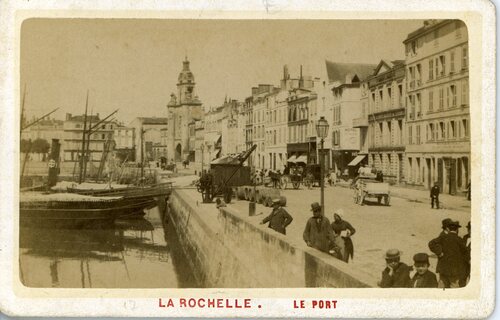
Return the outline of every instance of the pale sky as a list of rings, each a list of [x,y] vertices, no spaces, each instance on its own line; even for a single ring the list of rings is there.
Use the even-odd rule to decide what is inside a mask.
[[[226,96],[241,100],[251,94],[251,87],[260,83],[279,85],[284,63],[288,65],[292,77],[297,77],[301,63],[305,74],[321,77],[325,76],[325,59],[337,62],[378,63],[382,58],[390,60],[404,59],[404,48],[402,42],[408,34],[422,26],[423,20],[207,20],[80,19],[30,19],[23,23],[21,33],[21,91],[26,83],[27,89],[25,107],[28,117],[41,115],[55,108],[60,108],[55,117],[64,120],[65,113],[84,114],[86,91],[90,91],[89,108],[103,116],[119,108],[117,118],[127,123],[137,116],[166,116],[166,106],[172,92],[176,92],[176,83],[186,52],[196,81],[196,93],[206,107],[220,105]]]

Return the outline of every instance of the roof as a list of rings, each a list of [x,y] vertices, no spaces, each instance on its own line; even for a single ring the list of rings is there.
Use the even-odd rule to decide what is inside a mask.
[[[357,76],[361,82],[369,76],[373,74],[374,70],[377,66],[376,64],[349,63],[338,63],[325,60],[328,78],[330,82],[339,82],[344,83],[347,75],[351,74],[353,78]]]
[[[374,70],[372,75],[370,76],[376,76],[379,72],[381,68],[385,65],[388,69],[392,69],[399,66],[403,66],[405,64],[405,60],[395,60],[391,61],[383,59],[382,59]]]
[[[71,121],[84,122],[85,120],[85,115],[75,115],[77,116],[73,116],[68,120]],[[91,122],[95,123],[99,121],[101,121],[100,120],[99,116],[95,115],[89,116],[91,115],[87,115],[87,122],[91,121]]]
[[[424,21],[424,25],[418,29],[408,34],[407,38],[402,42],[405,43],[405,44],[410,41],[419,36],[427,33],[434,29],[435,29],[447,23],[454,21],[455,20],[431,19],[429,20]]]
[[[138,117],[139,121],[143,124],[166,124],[168,123],[168,119],[164,117]]]

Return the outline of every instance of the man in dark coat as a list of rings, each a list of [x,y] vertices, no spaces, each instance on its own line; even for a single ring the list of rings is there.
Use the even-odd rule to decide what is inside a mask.
[[[436,205],[436,209],[439,209],[439,197],[440,191],[437,181],[431,189],[430,192],[431,204],[431,208],[434,208],[434,205]]]
[[[467,253],[467,249],[463,240],[463,239],[458,236],[458,228],[461,227],[458,221],[448,222],[446,229],[447,233],[443,232],[436,238],[430,241],[428,245],[430,250],[438,256],[438,263],[435,271],[440,274],[439,285],[440,288],[457,288],[461,286],[461,280],[466,276]]]
[[[331,227],[328,219],[322,215],[321,211],[321,207],[318,202],[311,203],[311,211],[313,212],[313,216],[307,222],[303,234],[303,238],[307,245],[314,248],[324,252],[329,252],[329,249],[333,246],[334,238],[333,231]]]
[[[400,262],[401,252],[397,249],[391,249],[386,252],[385,258],[387,266],[382,273],[382,278],[378,285],[382,288],[407,288],[411,286],[411,280],[409,275],[410,267],[404,263]]]
[[[356,230],[348,221],[342,219],[343,209],[337,209],[334,214],[334,221],[331,225],[334,233],[336,237],[335,242],[337,246],[341,248],[341,259],[348,263],[349,257],[353,258],[353,254],[354,250],[353,247],[353,243],[350,237],[355,234]]]
[[[268,227],[282,234],[286,234],[286,227],[292,222],[293,218],[289,213],[280,206],[280,199],[273,199],[273,211],[267,217],[262,220],[261,224],[269,222]]]
[[[438,286],[436,275],[432,272],[428,270],[429,266],[430,266],[428,254],[424,253],[418,253],[413,256],[414,264],[414,269],[417,271],[411,279],[411,287],[416,288],[437,288]]]
[[[467,225],[467,233],[463,238],[465,245],[467,249],[466,266],[466,273],[464,277],[461,282],[461,286],[465,286],[468,282],[470,277],[471,257],[471,222],[469,221]]]

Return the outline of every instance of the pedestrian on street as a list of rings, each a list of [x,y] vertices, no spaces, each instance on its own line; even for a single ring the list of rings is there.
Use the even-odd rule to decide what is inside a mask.
[[[331,225],[333,231],[335,235],[335,243],[340,249],[341,255],[340,259],[348,263],[349,257],[353,258],[354,249],[353,247],[353,243],[350,237],[355,234],[356,230],[348,221],[342,219],[343,213],[343,209],[337,209],[334,213],[334,220]]]
[[[284,209],[280,206],[280,199],[273,199],[273,209],[271,213],[267,217],[262,220],[260,224],[265,224],[263,223],[269,222],[268,227],[282,234],[286,235],[286,227],[293,221],[293,217]]]
[[[418,253],[413,256],[415,273],[411,279],[411,287],[416,288],[437,288],[438,284],[437,279],[435,274],[429,270],[428,270],[430,265],[429,261],[429,257],[427,253]]]
[[[309,246],[328,253],[331,247],[334,246],[334,235],[330,223],[328,219],[322,215],[321,211],[321,207],[318,202],[311,203],[311,210],[313,213],[313,217],[309,218],[306,224],[303,234],[303,238],[307,245]]]
[[[461,286],[465,286],[468,282],[470,278],[471,258],[471,222],[469,221],[467,225],[467,233],[463,238],[465,245],[467,249],[466,266],[466,273],[464,278],[462,281]]]
[[[430,250],[438,257],[438,261],[436,269],[436,273],[439,273],[439,288],[457,288],[463,285],[463,280],[466,276],[467,256],[468,255],[466,246],[462,238],[458,237],[458,228],[461,227],[458,221],[452,221],[447,223],[446,230],[448,232],[443,232],[436,238],[430,241],[428,245]]]
[[[406,288],[411,286],[411,280],[409,275],[410,267],[404,263],[400,262],[401,252],[397,249],[391,249],[386,252],[385,257],[387,267],[382,271],[382,279],[378,282],[379,287],[384,288]]]
[[[436,209],[439,209],[439,198],[440,190],[437,182],[436,181],[434,185],[431,189],[430,191],[431,205],[432,210],[434,207],[434,205],[436,205]]]

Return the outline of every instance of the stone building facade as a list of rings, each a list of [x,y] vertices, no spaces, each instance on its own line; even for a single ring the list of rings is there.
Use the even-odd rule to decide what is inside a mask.
[[[406,150],[406,183],[430,188],[436,181],[443,192],[453,194],[465,189],[470,178],[470,141],[468,36],[466,24],[458,20],[427,20],[421,28],[409,34],[404,42],[406,55],[406,77],[407,89],[406,112],[407,131]]]
[[[403,60],[390,61],[382,60],[376,69],[373,75],[369,76],[366,81],[368,92],[367,96],[368,106],[368,130],[369,150],[368,162],[370,166],[374,167],[378,170],[382,171],[386,180],[392,181],[398,183],[404,179],[405,147],[404,139],[405,97],[406,92],[405,83],[405,66]]]
[[[195,81],[194,76],[190,69],[190,63],[186,58],[183,62],[183,67],[178,77],[177,90],[177,95],[172,92],[170,101],[167,106],[168,112],[168,130],[167,153],[169,158],[177,162],[193,158],[196,151],[191,149],[189,144],[190,138],[190,130],[189,125],[194,121],[202,119],[203,115],[202,104],[195,92]]]

